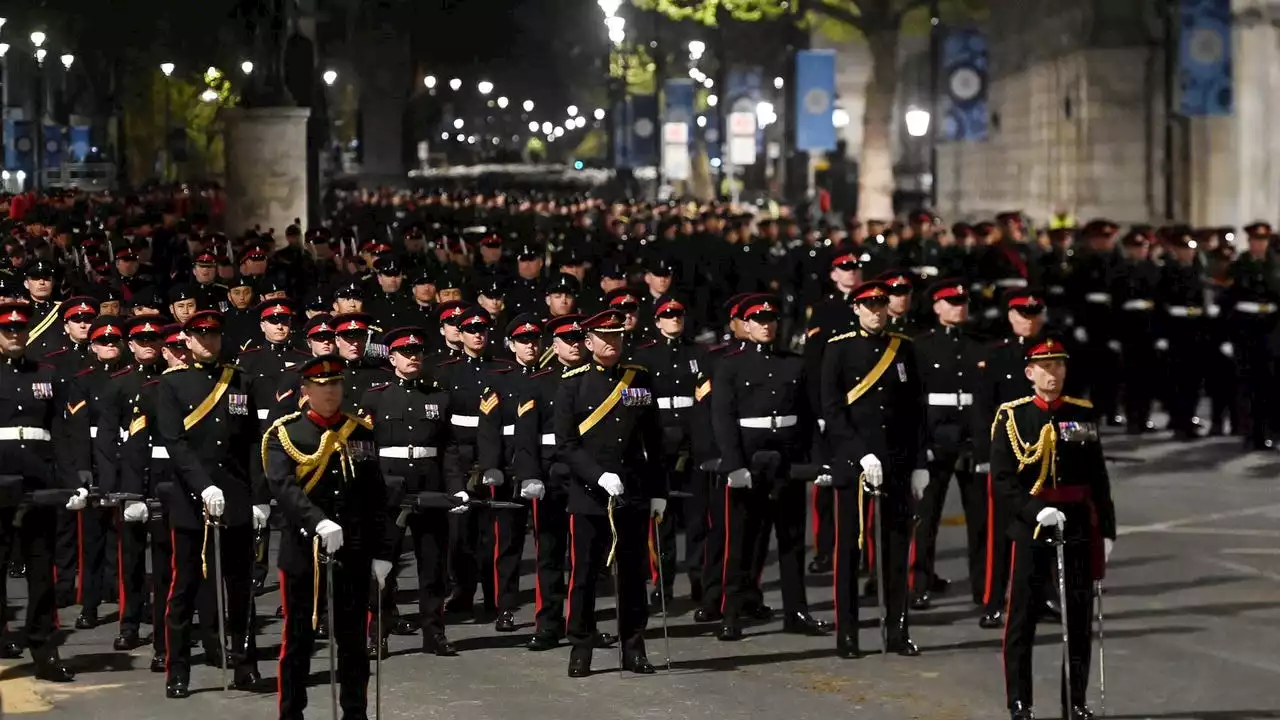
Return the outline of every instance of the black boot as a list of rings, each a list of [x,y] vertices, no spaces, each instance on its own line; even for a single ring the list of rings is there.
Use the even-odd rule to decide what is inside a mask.
[[[838,656],[843,659],[857,659],[862,657],[859,647],[858,638],[856,634],[848,634],[840,633],[837,637],[836,647]]]
[[[123,629],[113,642],[113,649],[119,652],[127,652],[142,646],[144,644],[136,629]]]
[[[17,643],[10,641],[0,641],[0,659],[16,659],[23,657],[23,650]]]
[[[708,623],[717,622],[721,620],[723,616],[719,610],[714,608],[700,607],[694,613],[694,620],[698,623]]]
[[[743,632],[740,624],[736,622],[726,621],[720,627],[717,633],[717,640],[724,642],[735,642],[743,639]]]
[[[376,660],[379,656],[381,652],[381,657],[385,658],[389,656],[389,646],[386,638],[379,640],[375,637],[369,637],[367,645],[367,655],[370,660]]]
[[[496,632],[505,633],[514,632],[517,628],[513,612],[507,611],[502,611],[495,622],[494,628]]]
[[[583,678],[589,676],[591,672],[592,649],[575,646],[571,652],[568,667],[567,675],[571,678]]]
[[[25,577],[26,573],[26,566],[24,562],[19,562],[15,563],[11,563],[9,569],[9,577],[15,579],[20,579]]]
[[[1016,701],[1010,708],[1011,720],[1035,720],[1034,714],[1030,706],[1020,701]]]
[[[262,677],[255,663],[245,662],[240,662],[234,667],[232,686],[237,689],[242,690],[250,690],[254,688],[262,681]]]
[[[927,610],[932,607],[932,600],[929,590],[918,593],[912,600],[910,609],[920,611]]]
[[[95,628],[98,624],[98,615],[96,610],[84,609],[76,619],[74,627],[79,630],[87,630]]]
[[[75,675],[64,663],[60,658],[56,647],[46,646],[37,650],[33,650],[36,668],[34,673],[36,678],[50,682],[65,683],[74,680]]]
[[[783,629],[785,633],[815,636],[823,636],[831,629],[829,623],[814,618],[807,612],[801,612],[788,613],[784,620]]]
[[[442,657],[452,657],[458,654],[456,649],[443,632],[437,632],[424,635],[423,640],[422,647],[424,654],[433,654]]]
[[[402,636],[408,636],[416,634],[420,628],[418,624],[411,621],[403,617],[397,617],[391,623],[388,632],[393,635]]]
[[[1095,720],[1095,715],[1086,705],[1081,704],[1077,705],[1073,705],[1068,716],[1065,712],[1063,717],[1069,717],[1069,720]]]
[[[593,637],[593,647],[596,649],[602,649],[610,647],[618,641],[618,637],[606,632],[597,632]]]
[[[152,673],[162,673],[166,672],[167,659],[165,654],[157,652],[153,656],[150,662],[149,668]]]
[[[166,697],[172,699],[185,699],[190,696],[189,683],[189,679],[185,677],[174,676],[168,679],[165,690]]]
[[[906,657],[914,657],[920,655],[920,650],[909,636],[904,632],[895,637],[890,637],[887,644],[887,651]]]
[[[807,567],[809,574],[826,574],[832,572],[833,568],[833,562],[831,556],[821,553],[814,555]]]
[[[1038,622],[1053,623],[1057,624],[1062,622],[1062,612],[1056,599],[1046,599],[1040,609],[1038,617]]]
[[[536,631],[525,646],[530,651],[540,652],[555,649],[559,644],[560,636],[555,632],[548,630]]]
[[[643,652],[626,653],[623,659],[622,664],[623,669],[638,674],[654,674],[656,671],[655,667],[651,664]]]
[[[986,612],[979,620],[979,626],[984,629],[1001,629],[1004,625],[1004,613],[1000,611]]]

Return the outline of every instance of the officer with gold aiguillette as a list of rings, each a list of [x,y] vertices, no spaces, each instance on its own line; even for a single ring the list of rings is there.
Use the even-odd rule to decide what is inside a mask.
[[[1060,593],[1065,589],[1065,632],[1069,665],[1063,668],[1063,717],[1072,720],[1092,720],[1094,716],[1086,705],[1092,638],[1091,610],[1094,597],[1094,580],[1100,580],[1116,536],[1115,510],[1098,430],[1097,415],[1089,401],[1062,395],[1067,369],[1065,348],[1059,340],[1049,339],[1027,346],[1025,374],[1035,393],[1000,406],[992,428],[991,472],[994,488],[1010,510],[1008,533],[1014,544],[1003,658],[1008,706],[1013,720],[1032,720],[1032,653],[1036,629],[1036,609],[1043,604],[1042,594],[1058,560]],[[1049,541],[1056,537],[1064,542],[1057,554]]]

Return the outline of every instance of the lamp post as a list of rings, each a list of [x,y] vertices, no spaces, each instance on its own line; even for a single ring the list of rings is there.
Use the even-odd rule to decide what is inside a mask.
[[[34,56],[37,62],[37,69],[34,75],[35,89],[34,135],[33,142],[35,163],[33,181],[33,188],[38,194],[43,188],[43,172],[45,141],[44,137],[45,91],[43,80],[43,63],[48,51],[42,47],[47,37],[43,31],[35,31],[30,34],[29,38],[35,49]]]
[[[162,147],[161,182],[167,182],[170,174],[170,146],[172,130],[171,125],[171,86],[169,81],[175,69],[174,63],[166,62],[160,65],[161,72],[165,76],[164,89],[164,131],[162,141]]]
[[[0,42],[0,85],[3,89],[3,94],[0,98],[0,147],[4,147],[4,135],[3,120],[7,118],[9,102],[8,99],[9,92],[7,66],[7,53],[10,48],[9,44],[4,42]],[[6,18],[0,18],[0,30],[6,22]],[[3,164],[3,160],[0,160],[0,164]]]

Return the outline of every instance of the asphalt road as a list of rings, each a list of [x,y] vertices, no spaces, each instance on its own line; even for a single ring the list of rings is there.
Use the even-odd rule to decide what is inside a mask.
[[[676,600],[671,621],[672,672],[643,677],[615,672],[616,650],[597,651],[594,677],[575,681],[566,677],[567,649],[533,655],[521,647],[532,627],[501,636],[490,625],[460,624],[449,629],[463,653],[454,659],[421,656],[417,637],[392,637],[392,657],[383,663],[383,713],[386,718],[493,720],[591,717],[729,720],[751,718],[826,719],[854,714],[867,720],[1005,718],[1000,660],[1001,632],[978,629],[963,577],[963,529],[952,523],[943,530],[941,573],[957,582],[932,610],[913,615],[914,637],[924,652],[919,658],[869,656],[852,662],[835,658],[832,640],[783,635],[779,621],[750,627],[747,640],[733,645],[714,641],[713,627],[693,624],[689,603]],[[1234,439],[1175,444],[1157,435],[1137,441],[1112,435],[1106,438],[1121,529],[1108,580],[1106,633],[1109,717],[1217,720],[1280,718],[1280,643],[1280,455],[1241,455]],[[218,671],[201,666],[193,671],[194,697],[182,702],[164,699],[162,676],[148,673],[149,647],[130,654],[113,652],[114,605],[102,609],[107,625],[67,636],[63,653],[81,674],[73,684],[57,686],[31,681],[28,664],[0,668],[0,683],[6,714],[30,713],[44,719],[142,720],[194,717],[273,717],[274,683],[262,694],[217,691]],[[1042,625],[1035,670],[1040,717],[1057,717],[1058,626]],[[326,652],[322,644],[312,667],[316,680],[308,717],[329,717]],[[831,618],[830,576],[809,577],[809,601],[816,616]],[[264,656],[273,658],[279,643],[279,623],[270,623],[258,640]],[[651,661],[661,664],[666,655],[656,617],[648,644]],[[875,647],[874,608],[864,608],[863,648]],[[781,607],[773,566],[766,575],[769,604]],[[279,602],[271,592],[257,600],[260,615],[269,616]],[[21,582],[9,581],[11,601],[21,605],[26,591]],[[1091,696],[1094,709],[1099,710],[1096,663]],[[960,513],[955,491],[949,497],[948,516]],[[67,608],[60,618],[69,628],[77,609]],[[264,676],[274,679],[274,661],[263,661]],[[602,608],[610,618],[611,595],[602,592]],[[531,624],[532,602],[518,617]],[[410,566],[400,583],[413,587]],[[676,595],[688,595],[682,577]]]

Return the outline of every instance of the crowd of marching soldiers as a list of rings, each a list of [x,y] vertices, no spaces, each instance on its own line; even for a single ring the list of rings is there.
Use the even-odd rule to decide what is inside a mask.
[[[1153,431],[1152,404],[1161,403],[1176,439],[1233,432],[1252,449],[1270,448],[1274,410],[1267,405],[1280,349],[1280,279],[1266,223],[1251,224],[1240,258],[1230,229],[1120,228],[1107,221],[1036,234],[1013,212],[988,223],[942,227],[926,212],[904,223],[809,223],[784,214],[763,219],[719,206],[607,204],[597,199],[389,193],[352,195],[326,228],[220,236],[196,212],[185,218],[119,203],[95,203],[89,226],[71,224],[63,206],[11,224],[0,282],[0,327],[27,331],[10,358],[50,416],[28,419],[6,405],[0,429],[3,468],[24,468],[10,500],[29,520],[4,532],[11,574],[24,570],[33,590],[26,637],[43,679],[72,677],[47,640],[54,607],[80,605],[77,628],[94,627],[102,602],[121,603],[117,650],[142,647],[141,624],[152,624],[153,671],[164,672],[170,698],[189,694],[192,637],[203,643],[206,662],[232,667],[237,687],[258,684],[251,597],[264,580],[271,527],[278,527],[284,633],[281,717],[301,717],[313,638],[331,636],[339,647],[343,708],[362,708],[368,656],[385,655],[386,635],[420,633],[424,652],[453,656],[445,618],[480,617],[503,633],[517,630],[521,556],[530,537],[536,552],[533,652],[571,643],[570,676],[590,674],[593,649],[618,643],[626,669],[652,673],[643,638],[650,608],[666,608],[679,572],[687,573],[696,618],[728,643],[775,612],[763,603],[760,576],[770,543],[777,542],[785,631],[834,637],[841,657],[859,657],[858,596],[879,592],[885,649],[915,656],[908,618],[952,587],[934,568],[947,488],[955,477],[966,518],[969,590],[981,628],[1004,627],[1016,509],[997,488],[991,465],[1006,441],[991,431],[1002,408],[1029,395],[1027,362],[1062,357],[1046,339],[1064,340],[1076,361],[1068,386],[1105,420],[1135,434]],[[832,626],[808,612],[804,573],[833,574],[837,612]],[[416,566],[420,623],[401,618],[393,598],[407,548]],[[596,579],[614,568],[619,638],[595,627]],[[220,537],[222,593],[207,583],[210,526]],[[32,487],[70,487],[74,492],[58,507],[32,504]],[[381,477],[377,494],[356,497],[343,480],[366,472]],[[1210,397],[1208,423],[1198,417],[1202,390]]]

